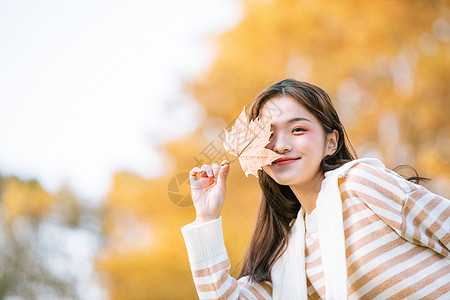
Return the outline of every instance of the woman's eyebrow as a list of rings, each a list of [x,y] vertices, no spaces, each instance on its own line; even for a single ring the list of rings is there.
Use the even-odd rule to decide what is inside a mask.
[[[295,117],[297,118],[293,118],[286,122],[289,124],[297,121],[306,121],[311,122],[309,119],[301,117]]]
[[[287,121],[286,124],[288,124],[299,121],[305,121],[312,122],[309,119],[301,117],[297,117],[293,118]],[[278,126],[272,122],[271,123],[271,127],[275,128],[276,127]]]

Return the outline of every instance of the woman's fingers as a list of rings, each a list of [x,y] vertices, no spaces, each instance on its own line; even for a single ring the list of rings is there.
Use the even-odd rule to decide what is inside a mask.
[[[227,160],[223,160],[220,166],[218,163],[214,163],[210,165],[205,164],[200,167],[202,168],[196,167],[194,167],[189,173],[189,177],[191,182],[193,182],[199,179],[198,176],[200,176],[200,178],[209,178],[207,177],[213,178],[216,180],[223,179],[221,180],[226,179],[229,169],[229,163]]]
[[[203,165],[202,165],[201,169],[205,171],[206,172],[206,176],[205,176],[202,174],[201,173],[201,177],[214,177],[214,175],[212,169],[210,165],[205,164]]]
[[[191,183],[196,182],[194,181],[198,180],[197,175],[204,171],[198,167],[194,167],[189,173],[189,178]]]
[[[189,173],[189,176],[192,177],[193,177],[202,172],[204,171],[198,167],[194,167]]]
[[[216,181],[219,174],[219,170],[220,172],[221,166],[217,163],[213,163],[211,166],[215,180],[216,178]]]
[[[229,162],[226,160],[223,161],[219,172],[217,181],[219,185],[225,186],[225,183],[229,172],[230,166]]]

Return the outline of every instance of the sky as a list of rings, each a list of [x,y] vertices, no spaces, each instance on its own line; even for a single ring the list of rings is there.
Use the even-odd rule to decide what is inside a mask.
[[[62,1],[0,0],[0,175],[16,175],[23,180],[37,179],[47,191],[56,192],[66,184],[81,200],[98,203],[107,193],[114,173],[123,170],[135,172],[146,178],[168,174],[171,170],[163,153],[158,151],[158,146],[192,132],[203,118],[203,110],[190,95],[183,92],[183,82],[207,71],[214,58],[214,37],[236,25],[241,17],[241,8],[236,0],[94,1],[90,0]]]

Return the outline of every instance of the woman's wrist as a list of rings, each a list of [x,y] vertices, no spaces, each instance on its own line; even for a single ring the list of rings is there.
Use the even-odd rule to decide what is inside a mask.
[[[196,224],[200,224],[204,223],[209,222],[216,219],[220,217],[220,215],[218,216],[201,216],[197,215],[195,220]]]

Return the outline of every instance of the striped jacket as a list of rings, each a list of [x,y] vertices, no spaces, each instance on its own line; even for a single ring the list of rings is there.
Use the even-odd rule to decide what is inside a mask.
[[[350,299],[423,299],[450,299],[450,201],[404,179],[390,170],[359,163],[348,171],[347,175],[340,181],[339,187],[342,201],[347,267],[348,295]],[[229,275],[230,265],[224,244],[220,219],[198,225],[192,223],[182,228],[188,253],[195,285],[200,299],[272,299],[271,282],[249,282],[247,276],[236,280]],[[312,299],[326,298],[319,242],[314,229],[314,214],[306,216],[305,255],[305,265],[307,277],[308,297]]]

